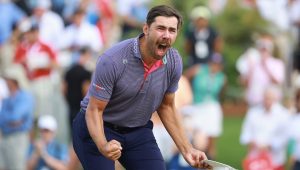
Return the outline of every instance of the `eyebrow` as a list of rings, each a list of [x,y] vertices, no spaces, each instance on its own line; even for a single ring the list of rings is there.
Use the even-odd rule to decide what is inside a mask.
[[[168,27],[164,25],[157,25],[154,27],[159,28],[164,28],[169,29],[173,31],[177,31],[177,27]]]

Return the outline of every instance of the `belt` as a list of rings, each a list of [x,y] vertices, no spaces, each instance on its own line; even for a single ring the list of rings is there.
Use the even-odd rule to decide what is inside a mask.
[[[104,121],[104,126],[111,129],[112,130],[117,132],[121,134],[126,134],[132,132],[141,128],[145,127],[146,125],[145,126],[131,127],[126,127],[120,126],[107,122]]]
[[[126,134],[134,131],[147,126],[147,124],[143,126],[133,127],[128,127],[120,126],[107,122],[104,121],[104,126],[108,128],[121,134]],[[87,112],[82,108],[80,108],[80,112],[83,113]]]

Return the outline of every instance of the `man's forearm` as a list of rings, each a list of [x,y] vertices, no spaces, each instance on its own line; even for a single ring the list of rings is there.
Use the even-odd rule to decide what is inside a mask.
[[[102,116],[103,115],[98,113],[98,109],[94,108],[88,108],[86,112],[86,117],[85,115],[88,130],[90,134],[90,135],[100,152],[102,152],[104,146],[107,142],[104,132],[103,121]]]
[[[189,142],[187,137],[181,120],[182,120],[181,116],[175,111],[175,109],[170,108],[166,108],[166,109],[160,112],[159,115],[162,122],[170,135],[174,141],[176,145],[181,153],[185,153],[192,147],[190,142]]]

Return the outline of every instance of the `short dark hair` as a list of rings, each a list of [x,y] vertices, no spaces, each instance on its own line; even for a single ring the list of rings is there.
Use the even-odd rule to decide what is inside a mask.
[[[161,16],[169,17],[173,17],[173,16],[177,18],[178,22],[177,27],[178,29],[181,28],[182,24],[183,24],[183,20],[181,14],[175,9],[169,6],[165,5],[158,5],[160,6],[156,6],[150,9],[150,11],[149,11],[146,19],[147,19],[146,23],[149,25],[150,25],[154,22],[156,17]]]
[[[83,8],[79,7],[77,8],[76,8],[73,14],[73,16],[78,15],[85,15],[86,13],[86,12]]]
[[[84,54],[91,53],[91,51],[90,47],[86,46],[84,46],[80,48],[79,51],[80,54]]]

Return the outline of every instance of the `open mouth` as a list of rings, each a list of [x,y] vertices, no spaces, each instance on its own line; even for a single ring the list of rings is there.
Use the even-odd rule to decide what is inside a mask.
[[[164,56],[169,46],[166,44],[159,44],[158,47],[158,55],[160,56]]]
[[[162,43],[158,45],[158,49],[161,51],[165,51],[164,52],[171,46],[167,43]]]

